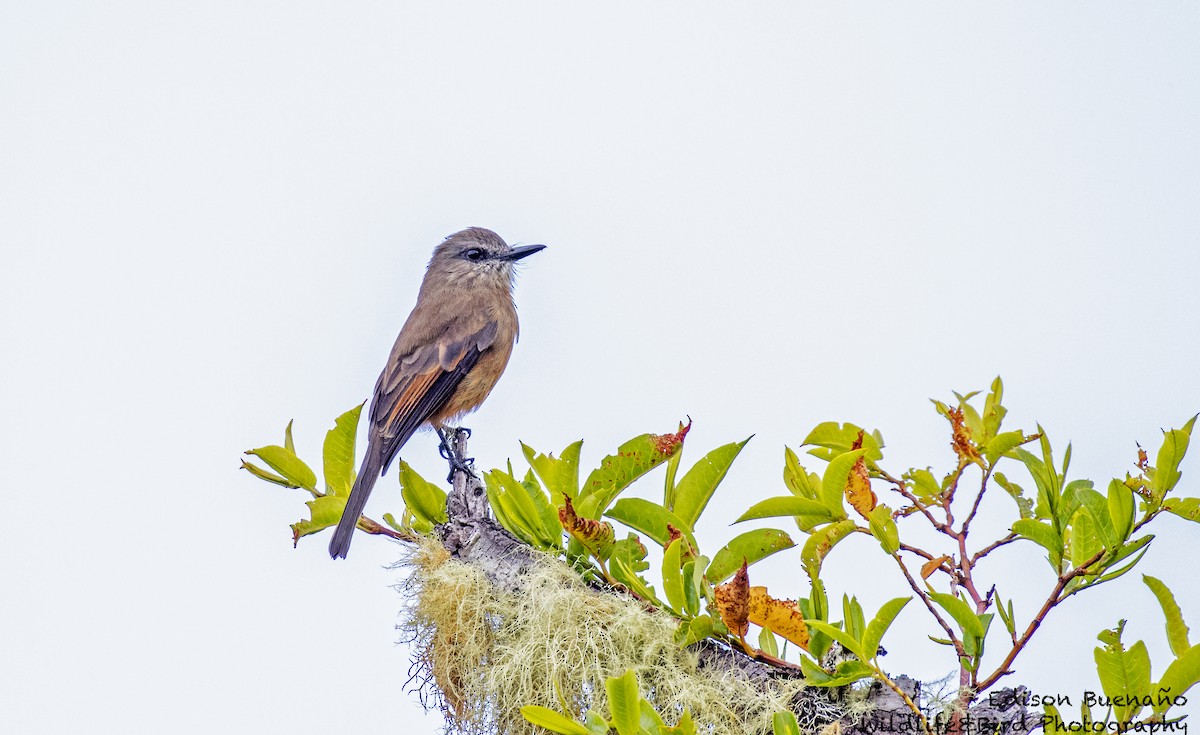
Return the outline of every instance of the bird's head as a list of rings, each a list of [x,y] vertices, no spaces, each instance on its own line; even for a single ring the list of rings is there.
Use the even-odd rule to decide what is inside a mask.
[[[484,228],[472,227],[451,235],[436,248],[428,267],[427,278],[436,278],[449,286],[472,289],[479,288],[498,288],[511,289],[515,273],[514,264],[520,259],[544,249],[546,245],[534,245],[511,247],[497,234]]]

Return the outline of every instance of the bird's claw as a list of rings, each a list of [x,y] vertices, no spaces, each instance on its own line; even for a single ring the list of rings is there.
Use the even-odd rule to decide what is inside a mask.
[[[474,458],[466,458],[461,461],[452,456],[445,459],[451,464],[451,469],[447,477],[447,482],[452,484],[455,472],[461,471],[469,477],[476,477],[473,470]]]
[[[451,445],[452,440],[457,446],[457,432],[462,431],[468,439],[471,434],[470,430],[465,428],[443,430],[438,427],[437,432],[440,438],[439,455],[450,464],[451,468],[446,481],[452,484],[455,471],[462,471],[469,477],[475,477],[473,469],[474,458],[459,459]]]

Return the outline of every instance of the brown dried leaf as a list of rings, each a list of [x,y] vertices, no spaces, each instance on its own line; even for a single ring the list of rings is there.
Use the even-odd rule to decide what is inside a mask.
[[[921,570],[921,576],[923,580],[927,580],[943,563],[951,561],[951,556],[943,555],[935,559],[929,561],[922,565]]]
[[[722,620],[729,629],[739,638],[744,638],[748,631],[749,613],[749,588],[747,566],[745,562],[739,570],[729,582],[719,585],[714,590],[715,604]]]
[[[803,616],[795,602],[788,600],[781,600],[771,597],[764,586],[750,587],[749,612],[749,621],[768,629],[808,651],[809,634]]]
[[[947,411],[953,426],[952,447],[960,458],[976,463],[981,463],[981,456],[971,437],[970,429],[965,426],[962,408],[952,408]]]

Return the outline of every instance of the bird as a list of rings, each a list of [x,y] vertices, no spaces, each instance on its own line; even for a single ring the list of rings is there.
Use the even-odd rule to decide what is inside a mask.
[[[368,445],[345,508],[328,548],[332,559],[345,558],[359,517],[375,484],[413,434],[426,423],[432,425],[442,440],[442,452],[447,453],[446,426],[482,405],[504,372],[520,330],[513,295],[516,262],[546,248],[542,244],[511,247],[498,234],[485,228],[471,227],[450,235],[433,250],[415,305],[399,334],[374,389],[369,412]]]

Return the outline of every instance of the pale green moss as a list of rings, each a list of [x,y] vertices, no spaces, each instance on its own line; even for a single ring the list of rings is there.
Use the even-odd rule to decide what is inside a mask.
[[[519,714],[520,706],[534,704],[561,710],[564,704],[575,717],[590,708],[607,715],[604,679],[634,669],[644,694],[670,724],[686,708],[715,735],[771,732],[771,715],[788,707],[804,684],[794,680],[779,682],[768,692],[755,688],[737,675],[697,668],[697,656],[673,643],[675,620],[664,614],[649,611],[634,599],[593,591],[560,562],[549,560],[532,568],[521,595],[498,592],[477,569],[452,559],[432,543],[414,555],[407,591],[414,602],[405,626],[418,650],[418,678],[436,687],[452,733],[527,734],[535,731]]]

